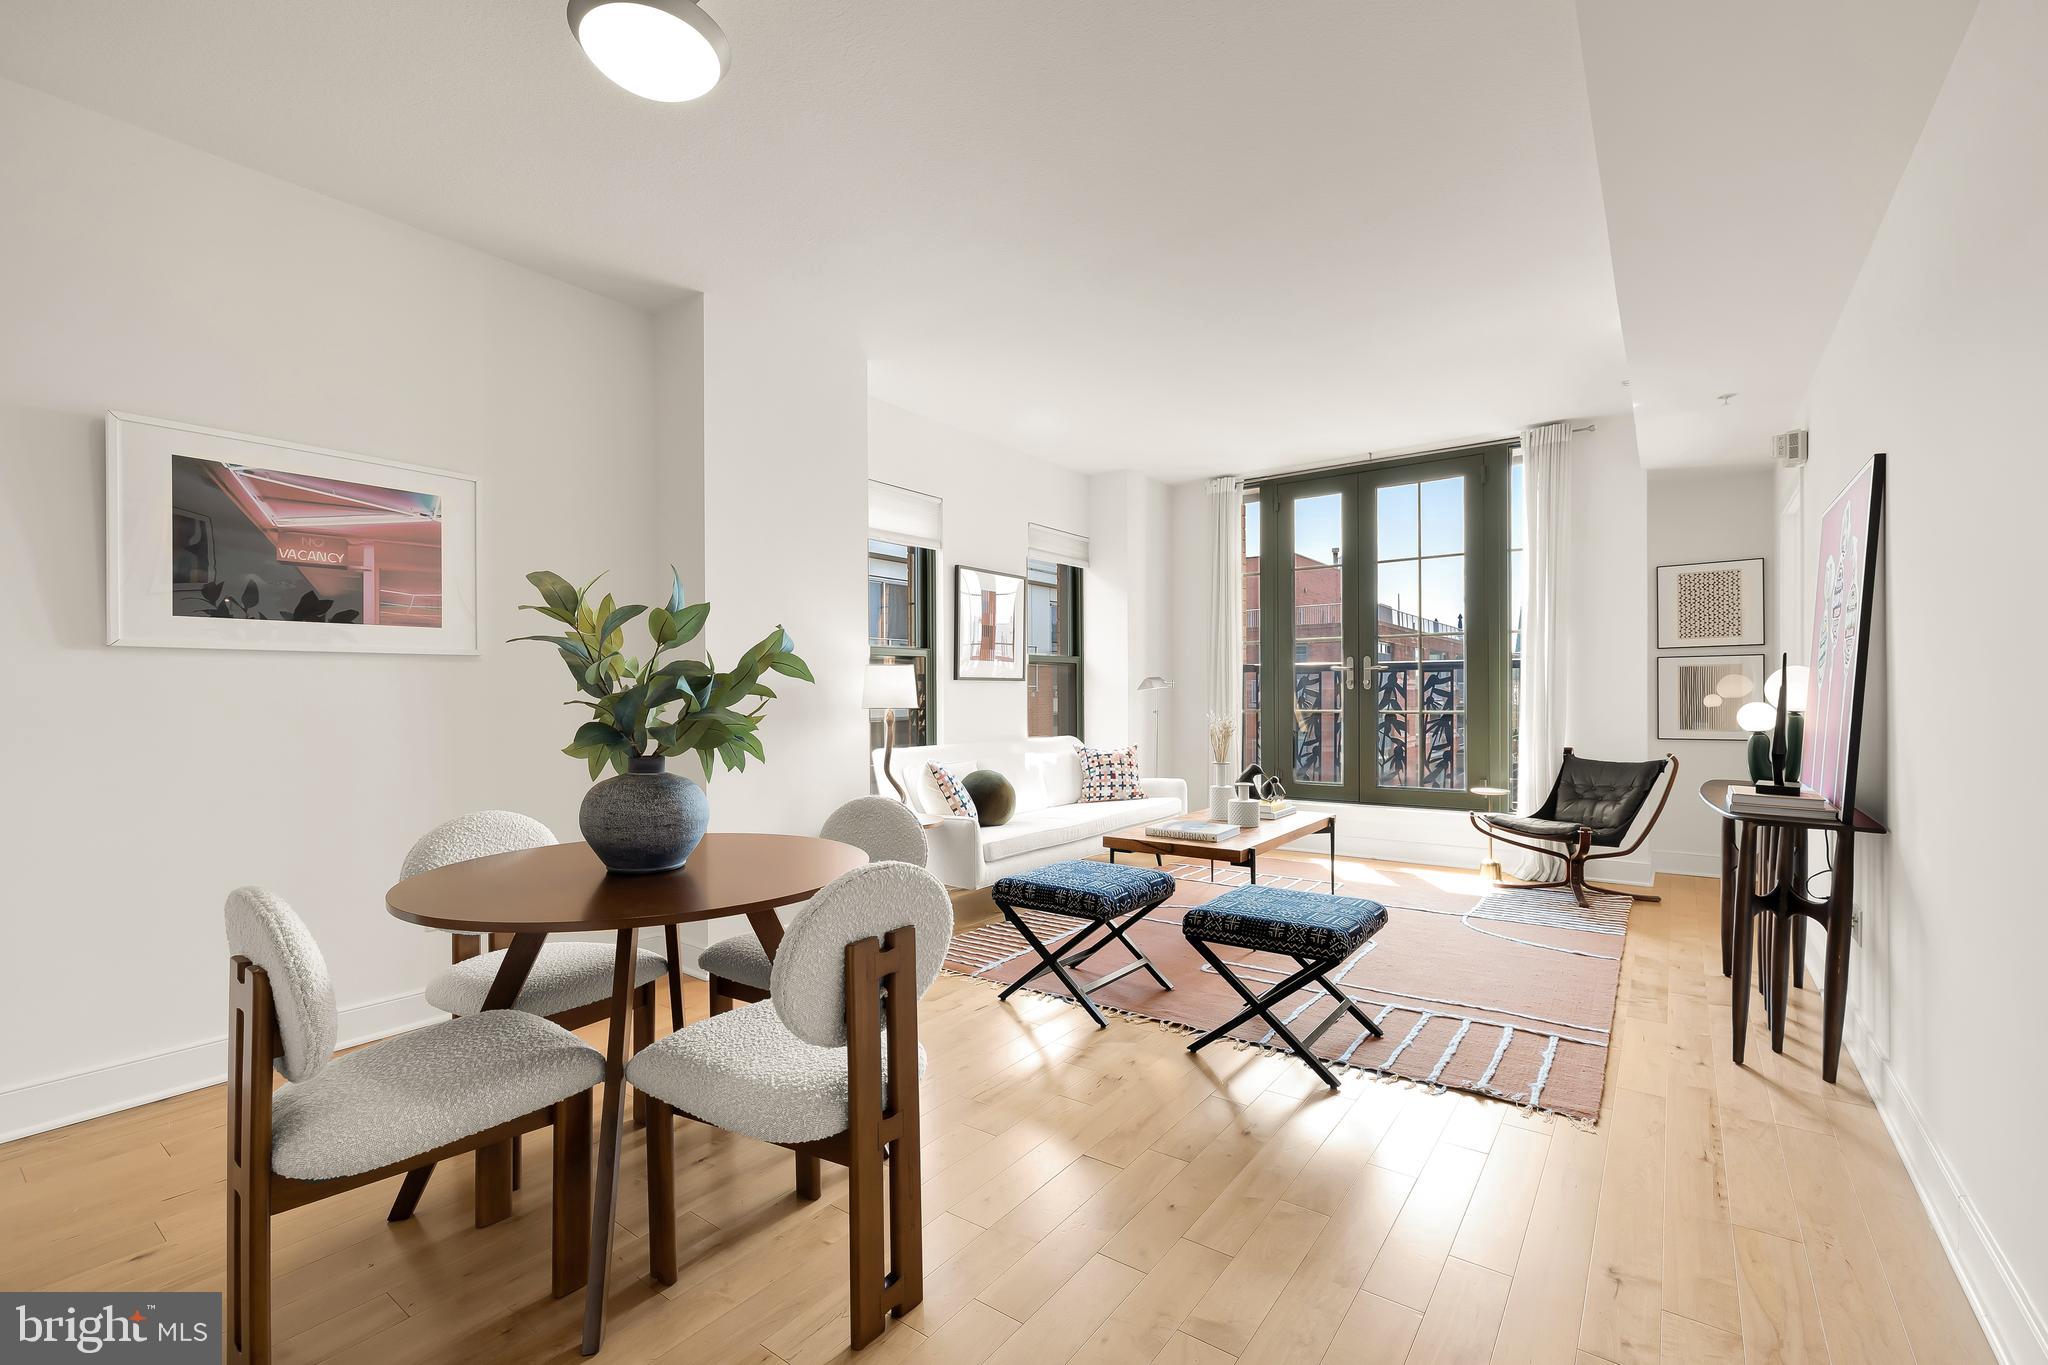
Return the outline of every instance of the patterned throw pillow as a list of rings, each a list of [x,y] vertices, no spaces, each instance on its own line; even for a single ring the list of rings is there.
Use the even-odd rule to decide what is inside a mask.
[[[964,782],[965,775],[944,764],[928,763],[927,770],[937,790],[953,814],[978,819],[977,807]]]
[[[1083,747],[1079,750],[1082,772],[1080,800],[1084,803],[1141,799],[1142,794],[1136,745],[1121,749],[1105,750]]]

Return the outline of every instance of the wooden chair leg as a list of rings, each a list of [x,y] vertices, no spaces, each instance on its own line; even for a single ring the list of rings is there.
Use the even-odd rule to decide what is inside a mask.
[[[883,1294],[886,1274],[884,1239],[885,1214],[883,1152],[880,1144],[856,1140],[849,1145],[849,1286],[852,1348],[858,1352],[881,1336],[884,1324]]]
[[[511,1188],[515,1191],[521,1188],[523,1175],[523,1135],[513,1137],[510,1146],[511,1178]]]
[[[228,1229],[226,1297],[224,1302],[225,1336],[222,1358],[233,1365],[268,1365],[271,1360],[271,1278],[270,1213],[262,1193],[267,1182],[255,1180],[256,1192],[247,1197],[230,1184],[228,1191]]]
[[[633,1035],[629,1056],[650,1045],[655,1041],[655,995],[653,982],[636,988],[634,992],[631,1015]],[[645,1125],[648,1120],[648,1097],[636,1089],[633,1098],[633,1119],[636,1125]]]
[[[674,1123],[670,1106],[650,1095],[648,1104],[647,1135],[649,1242],[651,1275],[660,1283],[673,1285],[678,1279],[673,1143]]]
[[[475,1226],[479,1228],[489,1227],[509,1217],[512,1211],[512,1187],[513,1143],[509,1140],[478,1148],[474,1153],[475,1172]]]
[[[729,1011],[734,1007],[735,1001],[726,991],[726,980],[713,974],[708,980],[709,1000],[709,1014],[716,1015]]]
[[[796,1191],[801,1198],[814,1201],[822,1196],[822,1163],[820,1157],[799,1152],[795,1155]]]
[[[400,1189],[387,1216],[387,1221],[394,1222],[404,1221],[412,1217],[435,1169],[431,1163],[409,1171],[402,1181]]]
[[[685,1026],[683,997],[681,959],[678,926],[674,924],[665,925],[665,944],[667,963],[667,977],[671,1016],[671,1031],[679,1031]]]
[[[553,1157],[552,1184],[552,1296],[559,1299],[580,1290],[587,1283],[593,1166],[591,1144],[593,1092],[586,1090],[565,1099],[555,1106],[552,1137]]]

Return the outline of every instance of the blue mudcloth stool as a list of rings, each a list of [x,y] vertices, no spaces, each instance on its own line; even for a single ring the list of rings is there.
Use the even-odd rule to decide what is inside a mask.
[[[1341,1017],[1352,1016],[1375,1037],[1383,1036],[1381,1029],[1330,975],[1345,959],[1387,924],[1385,907],[1369,900],[1251,885],[1236,889],[1205,905],[1188,909],[1183,916],[1183,935],[1247,1003],[1246,1009],[1189,1045],[1191,1053],[1229,1033],[1257,1013],[1333,1090],[1340,1081],[1311,1049],[1314,1042]],[[1279,954],[1297,962],[1299,970],[1256,996],[1212,949],[1213,944]],[[1338,1006],[1304,1038],[1299,1037],[1272,1011],[1275,1004],[1313,982],[1319,983]]]
[[[1045,972],[1052,972],[1101,1028],[1107,1023],[1088,994],[1143,968],[1167,990],[1173,986],[1126,935],[1128,930],[1173,895],[1174,877],[1162,871],[1087,861],[1070,861],[1051,864],[998,880],[992,889],[992,900],[1038,955],[1039,964],[1000,993],[1003,1000]],[[1027,909],[1090,921],[1063,953],[1054,955],[1018,911]],[[1075,980],[1070,971],[1112,942],[1121,942],[1135,961],[1083,985]]]

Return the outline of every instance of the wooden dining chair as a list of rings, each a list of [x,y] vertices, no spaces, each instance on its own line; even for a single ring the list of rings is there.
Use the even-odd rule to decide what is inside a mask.
[[[671,1113],[790,1149],[796,1154],[796,1185],[803,1198],[821,1197],[821,1161],[844,1166],[849,1174],[851,1342],[857,1351],[881,1336],[886,1313],[901,1317],[922,1302],[922,1266],[918,1084],[925,1058],[917,1039],[917,1001],[937,977],[951,938],[951,903],[941,883],[917,866],[883,861],[855,869],[827,885],[795,916],[773,959],[770,999],[726,1011],[669,1035],[632,1059],[627,1079],[650,1096],[648,1186],[651,1274],[666,1285],[678,1279]]]
[[[604,1077],[604,1056],[574,1035],[540,1016],[506,1009],[431,1024],[336,1057],[337,1007],[324,959],[310,932],[286,903],[258,887],[232,892],[224,907],[230,969],[227,1159],[227,1281],[223,1354],[233,1365],[264,1365],[272,1359],[270,1221],[276,1214],[469,1152],[478,1152],[477,1183],[480,1200],[487,1184],[483,1153],[522,1133],[553,1127],[553,1294],[563,1298],[586,1283],[592,1176],[590,1140],[593,1087]],[[273,1068],[289,1082],[274,1091]]]
[[[608,1020],[613,982],[613,946],[609,943],[549,942],[543,946],[513,1007],[573,1030]],[[415,843],[401,867],[401,878],[413,877],[457,862],[556,844],[557,840],[545,824],[517,812],[486,809],[443,822]],[[451,934],[451,965],[435,977],[424,992],[428,1005],[458,1017],[480,1013],[512,936]],[[668,925],[668,957],[644,950],[637,952],[630,1016],[634,1049],[646,1046],[655,1037],[655,986],[662,976],[668,976],[672,1028],[682,1028],[681,973],[670,968],[679,959],[676,928]],[[432,1165],[422,1167],[404,1183],[390,1213],[391,1222],[408,1218],[432,1175]],[[524,1173],[520,1147],[516,1138],[511,1145],[511,1183],[516,1189]],[[634,1121],[643,1123],[646,1110],[644,1098],[635,1096]]]
[[[822,825],[820,836],[859,847],[872,862],[894,861],[925,867],[929,856],[928,840],[919,817],[900,801],[878,796],[856,798],[839,807]],[[699,967],[709,978],[709,1011],[716,1015],[732,1008],[735,1002],[756,1002],[769,997],[770,958],[754,933],[745,931],[707,947],[699,956]]]

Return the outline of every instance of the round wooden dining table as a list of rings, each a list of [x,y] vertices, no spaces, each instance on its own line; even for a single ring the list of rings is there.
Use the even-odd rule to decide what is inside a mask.
[[[744,914],[772,959],[783,935],[777,908],[807,900],[834,879],[868,861],[860,848],[823,838],[774,834],[708,833],[683,868],[667,873],[628,875],[610,874],[584,842],[559,844],[454,863],[396,883],[387,893],[387,910],[401,921],[455,933],[511,937],[483,1008],[509,1008],[516,1000],[549,933],[612,932],[616,943],[582,1351],[594,1355],[603,1341],[606,1272],[610,1264],[621,1134],[626,1027],[639,930],[659,926],[665,930],[673,1027],[682,1026],[678,924]],[[425,1182],[423,1173],[411,1196],[415,1202]]]

